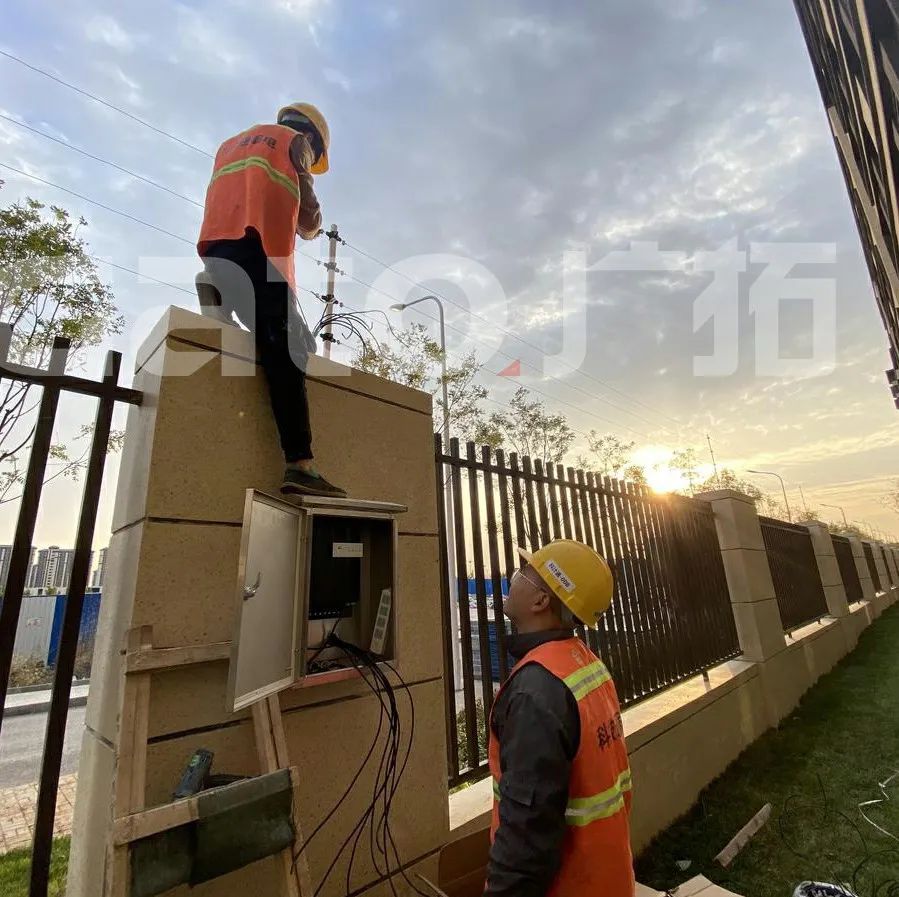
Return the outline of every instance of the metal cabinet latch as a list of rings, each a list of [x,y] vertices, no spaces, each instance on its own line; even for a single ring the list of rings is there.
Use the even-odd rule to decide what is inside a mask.
[[[257,575],[254,583],[250,586],[245,586],[243,590],[243,600],[246,601],[254,597],[261,585],[261,570]]]

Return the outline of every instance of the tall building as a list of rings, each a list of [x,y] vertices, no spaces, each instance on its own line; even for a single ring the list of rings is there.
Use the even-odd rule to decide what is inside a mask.
[[[97,588],[102,589],[104,582],[106,567],[106,563],[108,548],[104,548],[100,550],[97,566],[94,571],[91,582],[91,586]]]
[[[8,577],[13,547],[12,545],[0,545],[0,594],[4,593]],[[28,565],[29,574],[26,578],[26,587],[28,586],[30,578],[30,573],[34,560],[35,548],[31,546]]]
[[[74,549],[62,549],[57,546],[51,546],[38,551],[27,582],[27,587],[37,589],[60,590],[64,591],[68,588],[75,553]],[[93,552],[90,553],[89,568],[93,557]]]
[[[897,409],[899,405],[899,209],[896,190],[899,183],[899,0],[794,0],[826,110],[863,246],[876,299],[889,341],[891,365],[886,374]]]

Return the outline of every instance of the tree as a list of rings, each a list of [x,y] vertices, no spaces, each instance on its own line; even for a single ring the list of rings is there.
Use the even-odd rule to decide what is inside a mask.
[[[634,442],[626,443],[613,434],[598,435],[595,430],[591,430],[588,436],[588,446],[590,451],[597,459],[599,472],[605,475],[616,476],[627,466],[635,446]]]
[[[689,448],[681,450],[676,450],[672,455],[668,462],[668,469],[679,472],[687,480],[689,489],[691,495],[695,493],[694,483],[698,475],[698,470],[699,464],[696,452],[693,448]]]
[[[442,431],[447,411],[442,400],[443,373],[440,368],[443,358],[441,347],[429,334],[425,325],[414,324],[406,329],[394,332],[395,345],[363,343],[351,361],[354,367],[414,388],[429,392],[434,396],[440,419],[438,426]],[[493,446],[497,445],[498,436],[491,427],[480,403],[488,396],[487,388],[474,380],[481,368],[474,351],[469,351],[457,365],[447,365],[446,380],[451,432],[463,441],[469,440]]]
[[[697,491],[701,492],[728,489],[737,491],[749,496],[758,501],[763,497],[762,491],[750,481],[740,478],[732,469],[724,467],[718,470],[717,475],[713,475],[700,483],[697,487]]]
[[[899,478],[893,482],[893,484],[884,499],[884,504],[890,509],[898,514],[899,514]]]
[[[642,485],[648,485],[644,467],[630,462],[632,452],[635,447],[635,442],[626,443],[613,434],[600,435],[592,429],[588,435],[588,448],[593,458],[580,453],[575,460],[577,467],[621,480],[626,480]]]
[[[99,345],[106,336],[121,332],[123,324],[110,287],[101,282],[86,242],[79,236],[79,230],[88,224],[83,218],[75,218],[63,208],[28,199],[0,209],[0,320],[14,328],[8,359],[23,365],[44,369],[49,361],[54,336],[65,336],[71,341],[68,369],[83,366],[85,349]],[[34,436],[34,412],[39,402],[30,384],[9,381],[0,391],[0,502],[13,500],[24,478],[22,455]],[[51,463],[54,471],[47,480],[62,476],[77,477],[83,467],[88,450],[73,458],[67,445],[60,443],[51,448]],[[120,443],[121,434],[114,434],[109,443],[115,448]],[[76,441],[90,435],[89,427],[76,437]]]
[[[576,435],[563,415],[548,413],[542,401],[538,399],[529,399],[529,394],[525,387],[518,387],[510,400],[508,409],[502,413],[495,412],[490,415],[488,420],[493,436],[519,455],[541,460],[544,465],[562,463]]]

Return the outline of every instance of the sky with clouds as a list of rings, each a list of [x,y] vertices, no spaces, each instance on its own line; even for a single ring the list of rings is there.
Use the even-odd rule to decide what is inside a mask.
[[[0,61],[0,162],[172,232],[167,235],[1,167],[3,205],[29,194],[85,215],[92,252],[108,262],[137,270],[150,258],[178,257],[165,278],[191,290],[194,242],[213,152],[222,139],[272,115],[285,101],[312,100],[326,113],[332,130],[331,171],[315,181],[327,225],[335,221],[349,243],[446,295],[451,358],[475,347],[493,400],[502,402],[520,382],[568,417],[580,436],[594,429],[637,441],[639,461],[661,465],[673,447],[703,448],[710,433],[720,465],[775,469],[810,502],[844,505],[848,514],[899,536],[899,520],[880,500],[897,471],[899,422],[885,382],[886,345],[817,87],[792,6],[777,0],[740,4],[693,0],[605,0],[601,4],[524,2],[370,3],[319,0],[69,1],[36,0],[6,8],[0,48],[135,115],[184,142],[164,136],[4,56]],[[762,245],[824,244],[834,261],[803,262],[792,274],[836,283],[835,363],[802,378],[776,373],[758,361],[759,308],[777,298]],[[191,296],[105,265],[128,326],[109,346],[124,351],[127,371],[142,337],[168,304],[192,306]],[[734,286],[730,317],[693,321],[714,278],[700,260],[723,247],[746,268]],[[53,483],[39,523],[37,544],[72,542],[78,489]],[[804,357],[812,346],[810,303],[781,303],[777,335],[783,357]],[[356,250],[343,248],[339,264],[357,278],[402,299],[422,292]],[[735,335],[725,372],[696,377],[693,356],[710,355],[728,319]],[[610,252],[668,252],[668,270],[607,270]],[[179,198],[23,128],[22,123],[182,193]],[[345,278],[338,291],[346,305],[384,307],[384,298]],[[573,258],[586,268],[583,305],[567,300]],[[298,260],[299,282],[319,290],[322,270],[302,255]],[[0,507],[0,540],[11,534],[15,513]],[[522,361],[521,379],[494,376],[516,358]],[[63,428],[87,412],[76,402],[65,409]],[[109,521],[107,494],[96,544],[103,544]],[[314,257],[326,252],[324,240],[300,247]]]

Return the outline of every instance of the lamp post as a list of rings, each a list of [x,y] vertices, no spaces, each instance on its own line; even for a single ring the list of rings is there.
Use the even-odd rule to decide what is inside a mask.
[[[776,477],[780,482],[782,490],[789,522],[792,522],[791,513],[783,479],[780,475],[772,471],[766,471],[750,469],[747,469],[747,472],[759,475],[767,475]]]
[[[449,452],[450,428],[450,423],[447,380],[446,351],[444,307],[442,301],[434,295],[427,295],[411,302],[405,303],[398,303],[390,306],[391,310],[399,312],[425,301],[431,300],[435,302],[438,308],[439,318],[441,356],[442,376],[442,396],[444,408],[443,437],[445,451]]]
[[[444,491],[451,494],[445,503],[447,539],[448,574],[450,591],[450,613],[451,635],[453,647],[453,677],[456,690],[462,687],[461,678],[462,664],[458,613],[459,615],[458,586],[455,569],[456,556],[453,507],[450,480],[444,482]],[[426,301],[434,301],[438,307],[440,336],[442,397],[444,410],[443,431],[444,452],[448,453],[450,448],[450,420],[447,379],[447,367],[444,308],[443,303],[437,296],[428,295],[409,302],[390,305],[391,310],[400,312]]]
[[[818,503],[823,507],[826,507],[831,509],[835,509],[840,511],[844,522],[844,526],[848,529],[848,521],[844,510],[841,506],[831,505],[821,502]]]

